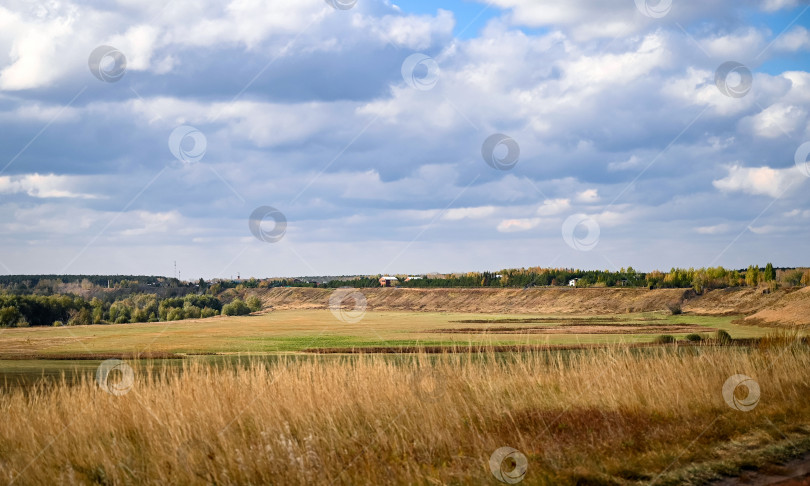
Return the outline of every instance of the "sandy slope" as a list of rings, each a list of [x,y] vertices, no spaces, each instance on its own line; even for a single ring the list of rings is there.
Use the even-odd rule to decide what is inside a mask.
[[[810,287],[809,287],[785,295],[776,301],[764,307],[746,318],[746,322],[762,324],[780,324],[794,326],[810,326]]]
[[[513,289],[412,289],[375,288],[362,290],[369,310],[402,310],[432,312],[533,313],[553,313],[590,314],[617,313],[664,310],[667,304],[680,301],[684,294],[684,290],[672,289],[650,291],[645,289],[579,289],[559,288]],[[327,308],[332,291],[327,289],[281,288],[257,292],[266,304],[278,309]]]
[[[683,302],[684,312],[702,315],[747,315],[746,320],[752,324],[810,325],[810,288],[782,290],[768,293],[760,289],[740,288],[716,290],[697,296],[692,291],[680,289],[607,289],[603,288],[585,289],[557,288],[509,289],[416,289],[373,288],[360,290],[365,298],[369,310],[399,310],[433,312],[507,313],[516,314],[530,313],[541,314],[602,314],[667,310],[667,304]],[[277,288],[250,292],[260,296],[266,305],[278,309],[327,309],[333,292],[329,289],[295,288]]]

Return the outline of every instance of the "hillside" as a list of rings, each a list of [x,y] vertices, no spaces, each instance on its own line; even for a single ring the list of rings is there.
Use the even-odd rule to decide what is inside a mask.
[[[669,304],[682,302],[684,312],[701,315],[745,315],[751,324],[810,325],[810,288],[798,290],[780,290],[766,294],[760,289],[741,288],[714,290],[701,295],[682,289],[627,289],[605,288],[576,289],[566,288],[498,289],[417,289],[369,288],[361,290],[367,301],[368,310],[384,311],[463,312],[478,313],[595,314],[658,311],[667,310]],[[259,296],[267,307],[275,309],[327,309],[333,290],[313,288],[275,288],[266,290],[252,290],[250,294]]]
[[[806,288],[784,295],[774,302],[770,303],[745,319],[746,323],[765,325],[773,325],[810,326],[810,288]]]
[[[507,313],[557,313],[590,314],[637,312],[663,310],[670,303],[679,302],[685,293],[684,289],[666,289],[651,291],[644,289],[579,289],[559,288],[503,289],[418,289],[372,288],[362,290],[369,310],[396,310],[434,312]],[[327,309],[331,289],[294,288],[277,288],[250,292],[259,296],[266,305],[278,309]]]

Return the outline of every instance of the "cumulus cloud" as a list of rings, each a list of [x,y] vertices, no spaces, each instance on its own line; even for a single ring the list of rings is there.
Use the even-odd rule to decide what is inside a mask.
[[[798,173],[795,168],[781,169],[776,169],[769,167],[746,168],[739,165],[728,166],[728,175],[724,178],[713,181],[713,185],[718,189],[724,192],[742,192],[754,195],[765,195],[775,198],[783,196],[787,190],[791,188],[797,180]]]
[[[484,8],[483,2],[414,13],[386,2],[359,2],[352,10],[336,11],[323,2],[261,2],[257,0],[148,2],[125,0],[101,9],[97,3],[47,2],[35,6],[16,0],[0,7],[0,161],[13,161],[0,175],[4,248],[17,248],[20,261],[35,259],[25,245],[68,241],[83,246],[98,234],[99,255],[105,244],[150,245],[159,259],[168,247],[194,257],[203,274],[217,274],[233,258],[228,248],[247,245],[258,274],[377,271],[399,252],[404,271],[455,270],[486,266],[533,265],[547,255],[570,251],[559,233],[567,214],[588,213],[604,231],[598,249],[554,264],[602,267],[607,257],[621,265],[659,265],[662,254],[653,234],[672,234],[671,264],[700,265],[694,245],[711,245],[761,212],[750,195],[778,197],[771,226],[783,228],[805,216],[807,201],[788,187],[805,180],[791,167],[797,146],[809,138],[810,72],[788,54],[808,49],[807,29],[795,25],[784,34],[764,28],[782,17],[768,12],[802,8],[788,0],[677,2],[663,20],[646,17],[632,1],[497,0],[460,39],[452,38],[460,8],[472,19]],[[290,224],[283,245],[268,250],[248,234],[246,219],[253,208],[269,204],[284,212]],[[87,54],[100,44],[111,44],[127,55],[128,73],[115,84],[98,82],[87,70]],[[717,65],[728,58],[750,63],[754,88],[743,98],[728,97],[714,84]],[[169,134],[179,125],[192,125],[206,137],[207,151],[197,164],[179,163],[168,148]],[[494,170],[482,157],[483,141],[496,132],[512,137],[520,146],[520,161],[509,171]],[[417,51],[433,59],[440,70],[435,86],[417,90],[402,78],[402,62]],[[725,255],[749,261],[758,251],[740,242]],[[30,218],[54,219],[47,212],[74,223],[33,226]],[[338,262],[323,259],[320,244],[343,251]],[[492,253],[493,245],[520,245],[523,252]],[[742,7],[753,13],[756,23],[739,13]],[[779,237],[781,231],[761,232],[763,238]]]
[[[11,177],[9,176],[0,176],[0,194],[11,194],[24,193],[31,197],[40,198],[67,198],[94,199],[98,197],[92,194],[75,192],[79,184],[80,180],[74,177],[51,174],[35,174]]]

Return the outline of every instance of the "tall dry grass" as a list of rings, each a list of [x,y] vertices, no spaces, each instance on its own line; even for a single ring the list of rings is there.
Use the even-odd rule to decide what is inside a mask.
[[[344,361],[285,362],[221,368],[188,363],[182,371],[135,369],[135,385],[122,397],[106,393],[90,378],[77,385],[44,386],[7,392],[0,399],[0,480],[15,484],[498,484],[487,465],[491,454],[502,446],[514,447],[528,457],[528,471],[521,484],[615,484],[696,482],[766,459],[767,445],[782,443],[801,449],[810,433],[810,351],[805,345],[789,346],[778,339],[759,349],[696,347],[633,351],[619,348],[555,354],[415,356],[404,363],[367,355]],[[754,410],[745,413],[728,407],[721,393],[724,382],[733,374],[751,375],[761,386],[761,400]]]

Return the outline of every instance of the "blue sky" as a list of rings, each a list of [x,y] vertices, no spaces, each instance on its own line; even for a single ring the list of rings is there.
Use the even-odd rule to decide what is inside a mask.
[[[770,261],[779,266],[808,265],[806,242],[810,232],[810,167],[799,159],[810,154],[810,14],[807,3],[794,0],[684,2],[676,0],[515,0],[431,2],[342,1],[339,9],[322,0],[261,2],[257,0],[203,1],[31,2],[13,0],[0,7],[0,273],[172,274],[175,259],[184,278],[206,277],[449,272],[536,266],[612,269],[629,266],[644,269],[715,265],[738,267]]]

